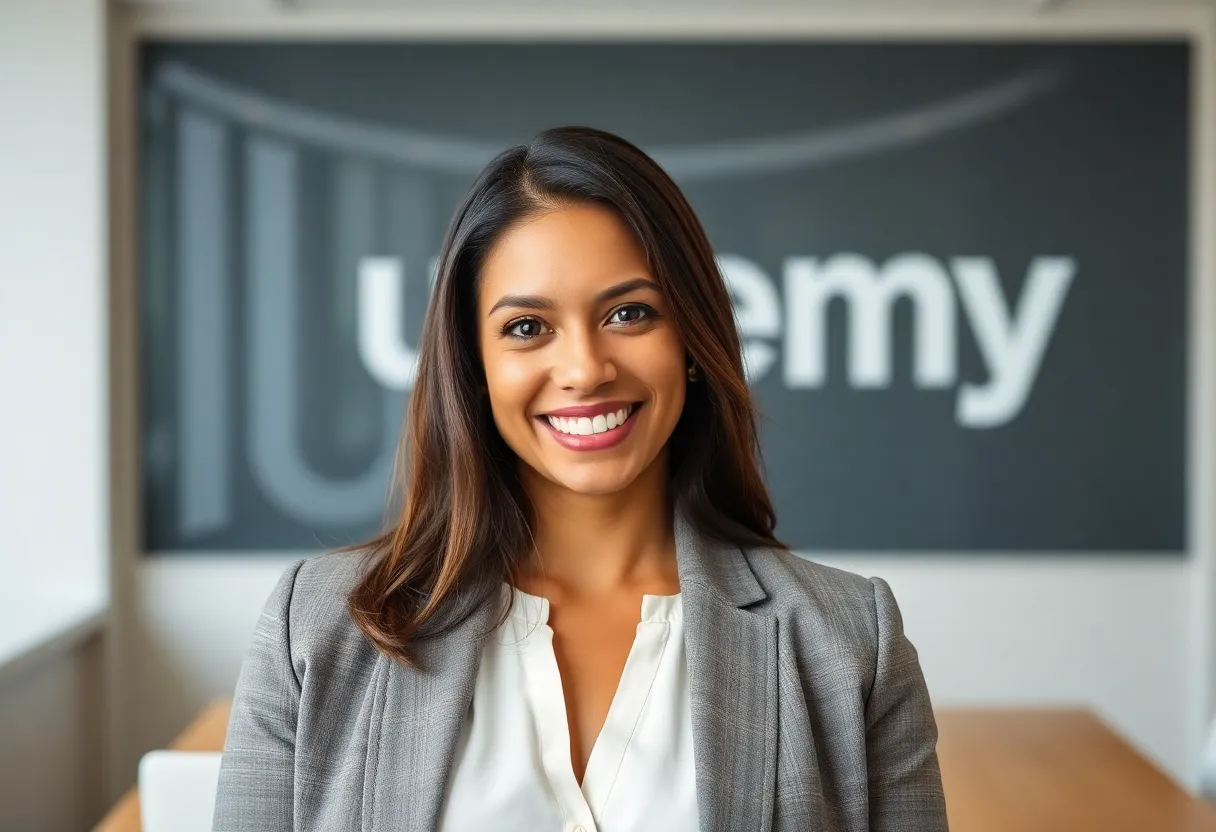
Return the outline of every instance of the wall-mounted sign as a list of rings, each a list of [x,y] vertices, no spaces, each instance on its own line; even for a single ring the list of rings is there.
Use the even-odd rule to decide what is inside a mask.
[[[142,98],[142,254],[145,546],[149,551],[296,549],[331,546],[366,537],[380,527],[398,431],[414,377],[416,339],[443,230],[474,174],[498,151],[554,124],[583,122],[618,132],[650,151],[678,179],[705,223],[734,295],[750,379],[764,412],[763,444],[782,537],[804,550],[1019,552],[1078,550],[1183,553],[1186,545],[1186,413],[1188,262],[1189,47],[1185,42],[849,44],[840,43],[298,44],[146,44]]]

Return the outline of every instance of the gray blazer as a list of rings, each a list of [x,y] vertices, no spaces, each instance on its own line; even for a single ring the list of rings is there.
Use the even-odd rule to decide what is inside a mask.
[[[744,550],[700,538],[679,512],[675,524],[679,575],[684,602],[699,820],[701,832],[779,831],[784,832],[937,832],[948,828],[936,750],[937,728],[916,650],[904,635],[900,613],[889,585],[773,550]],[[426,672],[407,669],[379,654],[353,625],[345,609],[345,597],[357,578],[358,555],[329,553],[295,562],[285,571],[266,604],[240,672],[221,767],[213,827],[216,832],[353,832],[431,830],[436,825],[463,715],[471,704],[482,633],[493,622],[494,606],[488,603],[457,630],[419,645]]]

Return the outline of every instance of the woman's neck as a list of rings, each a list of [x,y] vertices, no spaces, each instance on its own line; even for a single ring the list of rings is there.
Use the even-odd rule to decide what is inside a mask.
[[[588,596],[600,595],[631,586],[679,585],[665,459],[658,459],[623,491],[605,495],[579,494],[535,475],[523,478],[535,511],[535,551],[525,558],[520,572],[531,584],[553,585],[566,593]]]

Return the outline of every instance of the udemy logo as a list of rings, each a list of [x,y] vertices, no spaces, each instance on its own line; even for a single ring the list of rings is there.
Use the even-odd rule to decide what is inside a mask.
[[[774,372],[780,358],[781,381],[791,390],[813,390],[827,383],[828,305],[837,299],[848,307],[847,382],[854,389],[884,389],[892,385],[892,314],[896,300],[907,298],[913,307],[912,384],[926,390],[957,388],[955,420],[962,428],[994,428],[1011,422],[1021,412],[1033,388],[1076,271],[1074,258],[1042,255],[1031,260],[1017,303],[1007,304],[995,262],[987,256],[953,257],[946,264],[925,253],[901,253],[880,265],[860,254],[843,253],[824,258],[793,256],[783,262],[781,288],[756,262],[735,254],[719,254],[718,261],[732,295],[749,381],[754,383]],[[417,353],[404,337],[405,275],[400,258],[366,256],[358,264],[358,350],[366,370],[384,388],[411,390],[416,375]],[[960,314],[976,343],[987,374],[986,380],[960,382],[958,368]],[[432,257],[429,270],[433,283],[437,261]]]

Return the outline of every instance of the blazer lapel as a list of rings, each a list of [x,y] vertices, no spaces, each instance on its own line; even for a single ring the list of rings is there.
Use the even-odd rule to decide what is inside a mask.
[[[770,831],[772,827],[778,718],[777,621],[741,608],[768,597],[738,547],[702,539],[679,507],[675,517],[676,548],[684,606],[686,651],[689,668],[691,709],[699,820],[702,832]]]
[[[364,832],[387,830],[430,830],[436,828],[447,781],[462,726],[462,720],[471,702],[485,633],[497,609],[493,603],[481,604],[469,619],[445,635],[420,644],[421,670],[406,668],[380,654],[376,668],[376,695],[372,705],[363,824]]]

